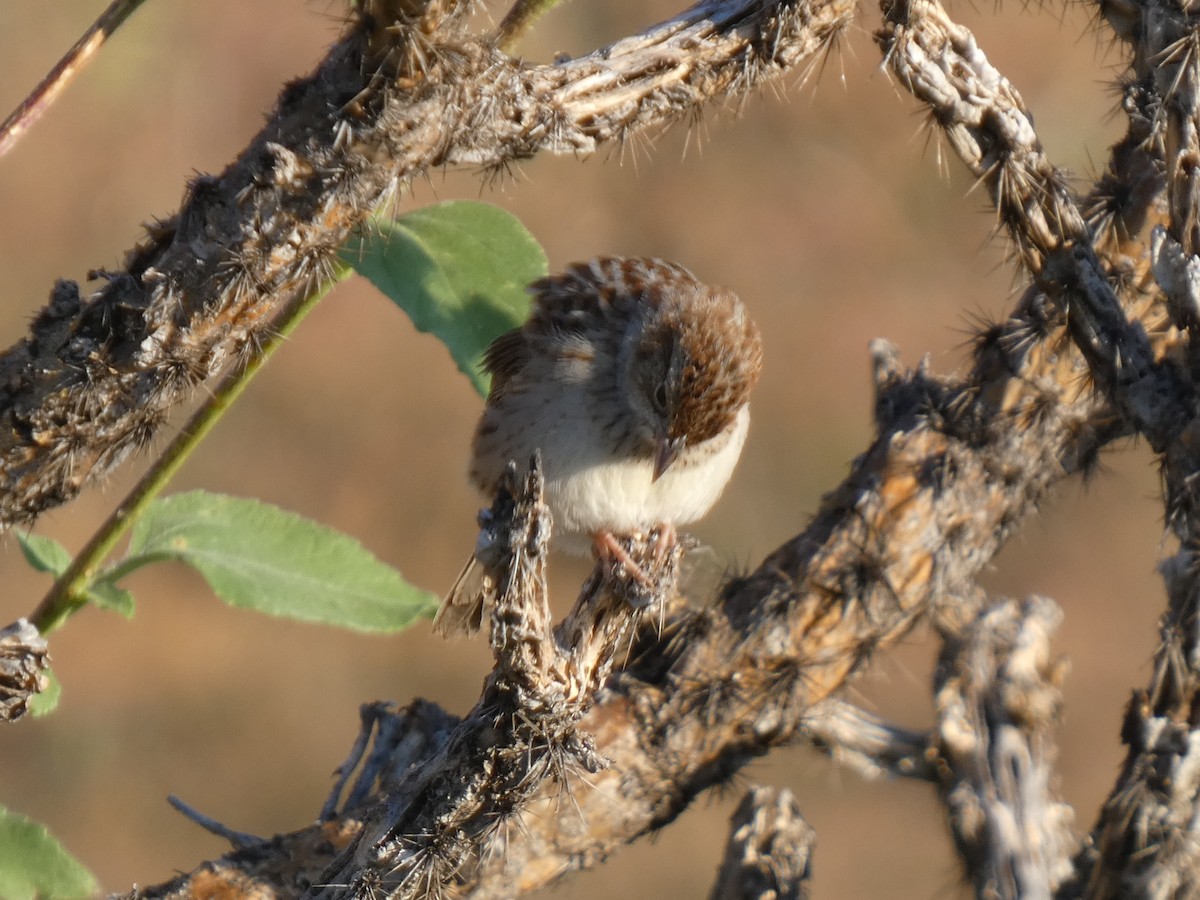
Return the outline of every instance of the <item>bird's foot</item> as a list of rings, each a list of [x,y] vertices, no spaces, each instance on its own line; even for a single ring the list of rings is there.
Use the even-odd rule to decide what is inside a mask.
[[[674,554],[678,541],[678,536],[674,525],[669,522],[664,522],[654,531],[653,548],[653,560],[657,569],[661,570]]]
[[[624,567],[624,575],[645,587],[651,586],[652,579],[612,533],[608,531],[598,531],[593,536],[593,549],[597,560],[606,566],[609,574],[614,576],[618,565]]]
[[[668,597],[676,586],[679,558],[679,546],[675,529],[671,524],[663,524],[646,534],[617,536],[609,532],[598,532],[593,535],[593,549],[601,569],[602,577],[622,594],[632,606],[643,608]]]

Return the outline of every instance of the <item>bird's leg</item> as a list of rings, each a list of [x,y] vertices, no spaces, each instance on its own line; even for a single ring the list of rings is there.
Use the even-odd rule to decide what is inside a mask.
[[[597,531],[592,534],[593,550],[597,559],[607,563],[611,567],[618,563],[624,566],[629,576],[645,587],[649,587],[652,583],[651,579],[643,569],[621,545],[610,531]]]
[[[593,534],[593,548],[596,558],[610,565],[622,564],[629,576],[645,588],[651,588],[656,582],[655,573],[661,573],[677,544],[677,533],[673,523],[666,522],[659,525],[655,530],[653,539],[649,543],[648,548],[650,552],[648,559],[640,563],[624,548],[619,540],[609,531],[599,531]],[[647,572],[646,563],[650,563],[653,567]]]
[[[653,546],[653,558],[656,566],[661,568],[674,549],[677,542],[677,532],[672,522],[664,522],[659,525]]]

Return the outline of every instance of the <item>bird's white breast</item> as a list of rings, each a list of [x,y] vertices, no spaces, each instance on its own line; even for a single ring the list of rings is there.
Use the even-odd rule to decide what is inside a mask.
[[[652,461],[631,459],[616,460],[599,451],[598,437],[586,429],[552,429],[544,435],[550,443],[542,448],[546,477],[546,500],[553,514],[555,540],[569,550],[585,546],[576,537],[602,531],[621,533],[644,532],[663,523],[683,525],[701,518],[719,497],[741,453],[749,425],[748,405],[741,408],[730,428],[705,443],[686,448],[670,469],[654,482]],[[551,436],[550,431],[573,439],[561,441]]]

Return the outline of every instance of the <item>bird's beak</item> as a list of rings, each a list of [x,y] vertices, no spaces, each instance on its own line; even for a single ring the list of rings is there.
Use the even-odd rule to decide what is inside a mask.
[[[663,435],[658,438],[655,457],[652,481],[657,481],[669,468],[684,448],[686,440],[683,436],[671,439]]]

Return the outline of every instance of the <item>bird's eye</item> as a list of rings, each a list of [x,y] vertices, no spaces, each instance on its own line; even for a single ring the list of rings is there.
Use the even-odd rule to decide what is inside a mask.
[[[652,400],[656,411],[660,413],[665,413],[667,406],[667,387],[665,382],[660,382],[656,387],[652,396]]]

